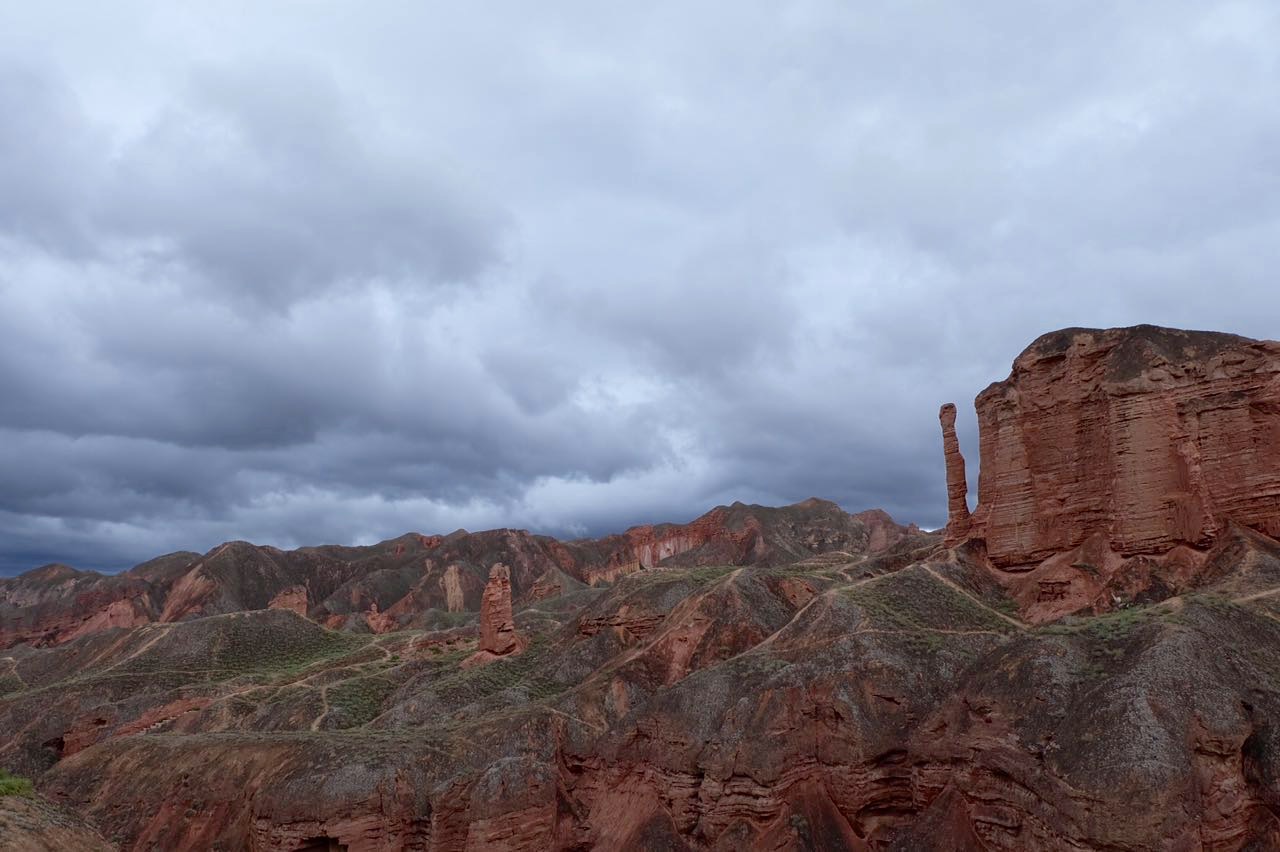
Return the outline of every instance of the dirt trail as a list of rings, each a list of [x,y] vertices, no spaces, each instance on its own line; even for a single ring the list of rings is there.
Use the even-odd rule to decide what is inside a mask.
[[[759,643],[754,646],[752,650],[758,649],[772,644],[776,637],[793,624],[797,622],[808,609],[818,603],[836,595],[868,584],[890,576],[895,572],[867,577],[842,585],[832,587],[818,594],[794,613],[790,620]]]
[[[923,569],[936,580],[965,597],[983,609],[1022,631],[1027,630],[1029,626],[1017,619],[1011,617],[990,606],[980,599],[954,582],[938,573],[927,564],[922,564]]]
[[[321,724],[330,712],[331,708],[328,698],[328,685],[320,687],[320,694],[322,702],[322,711],[312,723],[310,726],[310,731],[319,731]]]
[[[1235,603],[1244,603],[1255,600],[1280,594],[1280,587],[1277,587],[1231,599]]]

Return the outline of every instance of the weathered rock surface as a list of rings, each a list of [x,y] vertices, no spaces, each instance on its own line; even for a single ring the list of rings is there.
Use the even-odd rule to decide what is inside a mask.
[[[1165,553],[1182,544],[1203,549],[1232,521],[1273,536],[1280,535],[1280,343],[1220,334],[1139,326],[1111,330],[1068,329],[1040,337],[1016,359],[1010,377],[987,388],[977,398],[981,454],[978,503],[968,536],[984,540],[991,561],[1002,568],[1029,566],[1082,545],[1091,535],[1103,534],[1111,549],[1124,556]]]
[[[73,811],[53,804],[39,797],[17,796],[0,796],[0,852],[114,852],[118,848],[109,842],[82,817]]]
[[[478,652],[466,662],[470,665],[485,663],[523,650],[525,643],[516,629],[512,608],[512,599],[509,567],[499,563],[492,567],[482,600],[479,630],[480,634]]]
[[[64,565],[48,565],[11,579],[0,581],[0,648],[24,641],[36,645],[54,644],[104,629],[138,626],[154,619],[159,595],[153,585],[141,579],[125,575],[109,576],[79,571]]]
[[[269,602],[267,608],[272,609],[287,609],[305,617],[308,612],[308,598],[306,586],[300,585],[293,585],[285,588],[275,594]]]
[[[944,458],[948,499],[948,520],[946,528],[946,542],[950,545],[958,543],[966,538],[970,530],[971,518],[967,500],[968,490],[965,461],[961,453],[955,427],[957,412],[954,404],[948,403],[941,407],[939,416],[943,435]]]

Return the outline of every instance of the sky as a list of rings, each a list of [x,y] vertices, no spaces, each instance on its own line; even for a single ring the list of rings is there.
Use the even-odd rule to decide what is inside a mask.
[[[1060,327],[1157,324],[1280,338],[1280,10],[1275,2],[764,2],[246,2],[117,2],[6,3],[0,10],[0,574],[56,562],[116,571],[161,553],[239,539],[286,547],[510,525],[564,537],[599,535],[644,522],[685,521],[732,500],[778,505],[817,496],[935,528],[946,520],[938,405],[955,400],[972,479],[978,466],[972,399],[1037,335]]]

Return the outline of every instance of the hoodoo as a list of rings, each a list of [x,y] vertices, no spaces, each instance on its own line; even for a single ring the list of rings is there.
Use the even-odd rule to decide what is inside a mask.
[[[520,650],[521,644],[515,627],[512,608],[512,599],[509,567],[499,562],[491,568],[489,580],[483,592],[480,620],[480,637],[479,650],[497,656],[501,656]]]
[[[984,540],[991,563],[1002,568],[1027,567],[1101,537],[1111,551],[1122,556],[1165,553],[1181,545],[1204,549],[1230,520],[1272,536],[1280,535],[1280,344],[1220,333],[1177,330],[1145,326],[1103,330],[1073,328],[1042,335],[1016,358],[1009,379],[992,384],[976,398],[981,453],[978,505],[968,524],[967,538]],[[950,512],[948,538],[956,537],[963,478],[947,406],[942,412]]]
[[[951,402],[941,406],[939,417],[942,428],[948,499],[948,522],[946,528],[946,543],[951,546],[965,539],[971,525],[971,517],[967,501],[968,488],[966,476],[965,461],[961,453],[955,430],[955,422],[957,414],[956,406]]]

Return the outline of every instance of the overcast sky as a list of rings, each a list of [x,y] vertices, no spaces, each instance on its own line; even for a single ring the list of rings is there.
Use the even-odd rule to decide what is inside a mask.
[[[733,499],[778,505],[816,495],[934,527],[946,518],[938,404],[960,403],[962,442],[977,473],[972,398],[1042,331],[1146,322],[1280,338],[1280,5],[1259,2],[648,2],[118,2],[6,3],[0,14],[0,572],[56,561],[112,571],[172,549],[204,550],[233,537],[279,545],[373,541],[402,533],[517,526],[562,536],[596,535],[651,521],[684,521]]]

